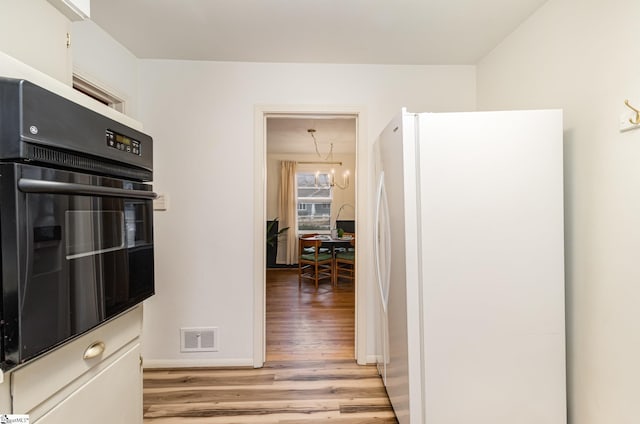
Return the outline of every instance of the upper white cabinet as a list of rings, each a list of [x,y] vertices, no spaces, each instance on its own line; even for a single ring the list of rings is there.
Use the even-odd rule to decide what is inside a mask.
[[[72,82],[72,59],[71,50],[68,45],[68,36],[71,24],[69,19],[45,0],[2,0],[0,8],[0,50],[13,58],[70,86]],[[2,63],[0,63],[0,75],[6,75]]]
[[[68,18],[73,21],[77,21],[84,20],[90,18],[90,0],[47,0],[64,14]]]

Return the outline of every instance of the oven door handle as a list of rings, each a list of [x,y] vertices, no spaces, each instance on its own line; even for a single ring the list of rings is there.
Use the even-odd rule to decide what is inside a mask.
[[[34,180],[32,179],[19,178],[18,183],[18,187],[20,191],[27,193],[67,194],[74,195],[102,196],[126,198],[145,199],[151,200],[157,198],[157,193],[148,191],[89,185],[63,182]]]

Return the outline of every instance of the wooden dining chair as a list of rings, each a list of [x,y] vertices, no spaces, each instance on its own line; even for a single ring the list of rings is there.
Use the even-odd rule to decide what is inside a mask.
[[[350,241],[351,247],[344,251],[337,253],[334,262],[334,285],[337,286],[338,282],[341,277],[353,283],[355,280],[355,234]]]
[[[299,235],[298,240],[299,241],[298,252],[299,256],[304,253],[313,253],[315,247],[311,247],[303,248],[302,244],[302,240],[304,239],[313,238],[319,234],[316,233],[311,233],[307,234]]]
[[[338,253],[348,251],[352,251],[355,249],[352,247],[334,247],[334,252]],[[355,233],[349,232],[344,232],[341,238],[342,239],[348,239],[353,240],[354,237],[355,239]]]
[[[314,238],[320,234],[318,233],[308,233],[299,236],[299,248],[298,250],[299,254],[303,253],[311,253],[314,251],[315,247],[306,247],[304,249],[300,243],[301,239],[305,239]],[[329,249],[324,247],[320,247],[320,253],[328,253]]]
[[[314,282],[316,291],[320,280],[327,279],[331,282],[333,281],[333,256],[329,253],[320,252],[320,246],[323,240],[316,240],[300,238],[300,253],[298,261],[299,267],[299,289],[303,280],[310,280]]]

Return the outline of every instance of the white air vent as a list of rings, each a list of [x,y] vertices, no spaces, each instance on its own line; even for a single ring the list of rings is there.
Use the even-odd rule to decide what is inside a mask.
[[[203,352],[218,351],[218,327],[210,327],[206,328],[180,328],[181,340],[181,352]]]

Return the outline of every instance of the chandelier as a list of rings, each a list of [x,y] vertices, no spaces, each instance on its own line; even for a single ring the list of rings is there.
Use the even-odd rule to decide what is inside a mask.
[[[344,190],[349,187],[349,181],[350,173],[347,169],[343,174],[342,183],[336,182],[335,177],[335,169],[331,169],[331,171],[328,175],[328,184],[322,187],[329,187],[331,188],[336,187]],[[320,151],[318,143],[315,137],[316,129],[311,128],[306,131],[311,135],[314,145],[315,151],[318,157],[325,161],[333,160],[333,150],[334,146],[333,143],[330,143],[329,151],[326,156],[323,157]],[[316,171],[315,176],[315,187],[321,187],[319,181],[320,171]]]
[[[333,143],[330,143],[330,148],[328,153],[325,158],[320,154],[318,143],[315,137],[315,134],[316,130],[312,128],[311,128],[306,131],[311,135],[314,145],[315,151],[318,157],[325,161],[330,160],[328,159],[333,159]]]
[[[316,171],[315,176],[315,186],[318,188],[331,188],[335,187],[339,188],[343,190],[349,188],[350,174],[349,170],[345,171],[342,176],[342,184],[336,182],[335,177],[335,169],[331,169],[330,173],[328,175],[328,180],[326,185],[319,184],[320,176],[320,171]]]

